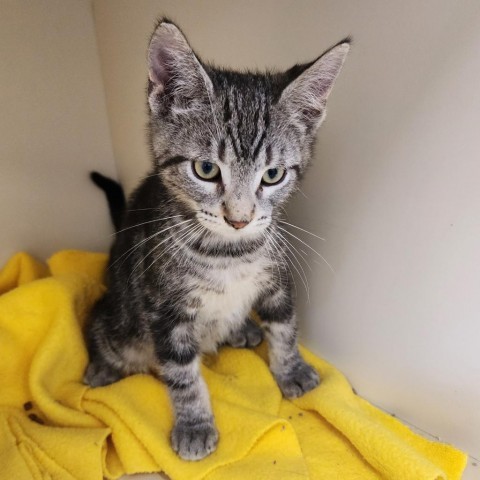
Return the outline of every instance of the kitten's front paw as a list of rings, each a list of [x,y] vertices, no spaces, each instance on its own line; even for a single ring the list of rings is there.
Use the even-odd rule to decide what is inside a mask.
[[[171,434],[171,443],[174,450],[180,457],[186,460],[199,460],[211,454],[216,448],[218,441],[218,433],[213,423],[205,422],[197,425],[187,424],[183,424],[179,421],[175,426]]]
[[[253,348],[257,346],[262,342],[263,338],[263,331],[253,320],[247,319],[240,329],[232,333],[227,341],[229,345],[235,348]]]
[[[301,359],[292,369],[284,373],[276,374],[275,376],[279,387],[285,398],[295,398],[299,397],[318,386],[320,382],[319,376],[315,369]]]

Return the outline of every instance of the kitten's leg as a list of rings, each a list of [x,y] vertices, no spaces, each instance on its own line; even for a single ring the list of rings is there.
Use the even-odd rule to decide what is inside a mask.
[[[284,287],[279,287],[277,291],[271,295],[265,297],[257,304],[256,309],[262,321],[269,347],[269,356],[270,368],[285,398],[293,398],[298,397],[318,386],[320,381],[318,373],[302,359],[298,350],[297,341],[297,328],[293,302],[290,292]]]
[[[183,322],[174,327],[167,339],[163,336],[155,339],[158,350],[158,356],[161,363],[162,376],[168,388],[175,414],[175,424],[171,434],[171,440],[172,446],[179,456],[187,460],[200,460],[215,450],[218,440],[218,435],[214,422],[207,387],[200,373],[200,358],[197,348],[189,334],[192,326]]]
[[[252,348],[258,346],[262,342],[263,338],[263,332],[261,328],[253,321],[249,318],[247,318],[244,323],[242,323],[241,327],[231,332],[229,337],[227,339],[225,343],[235,348]]]
[[[106,334],[106,328],[104,324],[106,318],[103,312],[105,301],[105,297],[97,303],[92,312],[90,322],[87,327],[86,340],[89,357],[89,362],[83,378],[84,383],[92,387],[96,387],[108,385],[117,381],[125,376],[118,364],[117,356],[113,351],[109,342],[109,335]]]
[[[123,377],[122,372],[109,364],[101,358],[94,359],[96,360],[91,359],[84,374],[83,382],[92,387],[106,386],[119,380]]]

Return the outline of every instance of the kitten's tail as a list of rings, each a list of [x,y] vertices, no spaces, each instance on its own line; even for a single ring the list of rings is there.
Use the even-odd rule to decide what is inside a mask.
[[[104,191],[108,203],[110,215],[115,228],[117,231],[121,228],[123,216],[126,209],[126,199],[123,188],[120,183],[95,171],[90,173],[90,177],[94,184]]]

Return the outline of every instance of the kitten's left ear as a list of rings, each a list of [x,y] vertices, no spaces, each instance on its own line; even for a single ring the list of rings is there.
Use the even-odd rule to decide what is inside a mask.
[[[158,100],[168,96],[172,102],[183,103],[201,99],[213,93],[213,85],[205,70],[180,29],[168,19],[162,19],[158,24],[151,38],[148,51],[149,83],[149,103],[153,111]]]
[[[293,116],[310,128],[318,128],[325,117],[326,109],[326,102],[349,51],[351,39],[347,38],[328,50],[312,63],[294,67],[286,72],[287,77],[294,77],[281,94],[280,102],[285,108],[289,116]]]

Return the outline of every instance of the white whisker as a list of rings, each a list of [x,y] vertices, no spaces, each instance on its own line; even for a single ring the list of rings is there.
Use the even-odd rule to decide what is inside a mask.
[[[142,240],[132,247],[125,252],[111,264],[108,268],[114,267],[113,266],[120,260],[126,255],[128,256],[123,260],[125,261],[133,252],[133,251],[137,249],[143,244],[149,240],[173,228],[181,225],[188,222],[192,222],[194,220],[186,220],[173,225],[172,225],[157,232]]]
[[[325,241],[325,238],[323,238],[309,231],[295,225],[284,221],[283,220],[279,220],[278,219],[279,223],[285,224],[302,231],[311,235],[323,241]]]
[[[155,246],[145,255],[137,262],[133,268],[127,281],[127,285],[128,284],[130,280],[132,275],[137,268],[149,255],[163,244],[168,241],[173,237],[173,235],[180,233],[186,230],[186,229],[193,228],[191,224],[188,224],[182,228],[178,231],[173,233],[163,240],[158,244]],[[156,259],[149,265],[149,267],[137,278],[140,278],[148,269],[149,268],[155,263]]]
[[[309,198],[298,185],[297,187],[298,191],[302,194],[305,199],[309,199]]]
[[[183,261],[187,256],[184,249],[182,247],[189,245],[194,242],[198,238],[199,238],[206,229],[203,225],[199,225],[200,228],[194,229],[189,237],[184,239],[184,243],[179,243],[177,249],[173,252],[169,261],[165,266],[165,269],[173,259],[177,252],[180,252],[181,256],[180,261]]]
[[[278,232],[273,232],[277,237],[285,246],[292,255],[295,260],[300,268],[300,269],[302,273],[298,270],[294,263],[292,261],[292,265],[295,269],[299,275],[305,288],[307,295],[307,301],[309,302],[310,298],[309,293],[309,289],[308,278],[300,262],[294,252],[289,246],[286,242],[286,239]]]
[[[265,243],[264,245],[267,251],[267,253],[270,259],[271,263],[275,265],[277,269],[277,272],[279,276],[279,280],[281,281],[282,277],[280,270],[279,264],[275,256],[273,251],[271,250],[269,242],[271,241],[270,238],[271,234],[266,229],[262,234],[263,238],[265,239]]]
[[[186,216],[184,215],[174,215],[168,217],[158,218],[148,221],[144,222],[131,226],[127,227],[112,234],[110,235],[116,235],[127,230],[138,227],[143,225],[161,221],[173,218],[182,217]]]
[[[336,273],[332,267],[326,259],[312,247],[308,244],[287,230],[279,226],[278,228],[283,231],[290,235],[299,241],[312,251],[322,259],[332,272],[332,273]]]
[[[297,297],[298,293],[297,286],[295,281],[295,277],[290,267],[291,263],[293,267],[293,264],[286,253],[284,257],[286,261],[285,264],[288,269],[290,273],[290,276],[293,282],[295,290],[295,294]],[[282,251],[282,247],[272,235],[271,239],[275,246],[279,251]],[[272,234],[275,231],[271,231]]]
[[[277,232],[277,234],[281,236],[283,240],[299,254],[301,259],[304,260],[305,263],[311,272],[312,270],[312,269],[305,257],[309,258],[307,253],[299,251],[293,243],[292,243],[286,238],[282,235]]]
[[[162,210],[162,208],[160,207],[148,207],[150,208],[145,208],[131,209],[127,209],[128,212],[140,211],[155,210]]]
[[[154,259],[146,269],[140,274],[138,278],[142,276],[161,258],[168,252],[173,249],[177,245],[179,241],[198,229],[198,228],[203,226],[196,224],[198,225],[187,225],[187,227],[182,229],[179,231],[171,235],[168,239],[172,239],[174,243],[167,248],[162,251],[161,254],[154,258]],[[178,238],[174,238],[173,235],[180,233],[185,230],[188,230]],[[144,257],[145,259],[154,249]],[[133,274],[133,271],[135,268],[132,271]],[[166,264],[164,267],[165,268]]]

